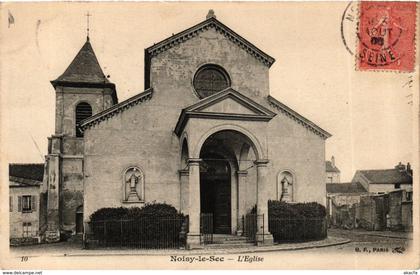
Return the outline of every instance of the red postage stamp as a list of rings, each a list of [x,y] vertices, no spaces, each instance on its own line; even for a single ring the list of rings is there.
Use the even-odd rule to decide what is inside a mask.
[[[375,70],[384,70],[404,72],[413,72],[415,64],[416,36],[416,2],[374,2],[362,1],[360,4],[360,15],[358,27],[358,51],[356,63],[357,69],[362,71]]]

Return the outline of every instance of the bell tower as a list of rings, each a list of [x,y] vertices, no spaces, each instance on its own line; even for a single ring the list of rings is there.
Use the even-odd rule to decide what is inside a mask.
[[[93,49],[88,35],[87,40],[63,74],[51,82],[56,94],[55,123],[55,133],[48,140],[47,171],[47,188],[48,192],[47,207],[47,219],[46,240],[52,242],[60,240],[60,235],[71,235],[83,232],[75,232],[84,226],[77,224],[81,219],[76,219],[76,211],[79,215],[83,205],[83,185],[84,177],[83,168],[84,140],[83,133],[79,127],[80,122],[89,117],[110,107],[118,102],[115,84],[111,83],[103,73]]]

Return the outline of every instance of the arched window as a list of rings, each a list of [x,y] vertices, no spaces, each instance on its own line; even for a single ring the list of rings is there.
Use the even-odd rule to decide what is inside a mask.
[[[76,107],[76,137],[83,137],[83,133],[80,128],[80,122],[89,117],[92,116],[92,110],[91,106],[88,103],[84,102],[80,102]]]
[[[230,80],[227,73],[222,67],[215,65],[205,65],[199,69],[196,73],[194,77],[193,84],[195,90],[200,98],[204,98],[214,94],[223,90],[230,86]]]

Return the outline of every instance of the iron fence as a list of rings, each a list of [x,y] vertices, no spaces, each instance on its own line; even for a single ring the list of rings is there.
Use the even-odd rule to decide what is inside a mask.
[[[297,242],[302,241],[324,239],[327,235],[327,222],[326,218],[269,218],[269,230],[273,237],[275,242]]]
[[[244,216],[243,219],[244,236],[246,236],[248,242],[252,242],[256,244],[257,244],[258,240],[257,236],[258,228],[258,222],[260,222],[261,226],[261,232],[264,232],[264,216],[263,214],[259,215],[253,213],[249,213]],[[260,240],[264,243],[264,239]],[[264,234],[263,236],[262,234],[262,238],[264,238]]]
[[[213,222],[213,213],[201,213],[200,216],[200,234],[201,232],[200,238],[200,242],[203,244],[209,244],[213,243],[213,235],[214,231]]]
[[[186,237],[188,226],[188,217],[158,217],[144,217],[136,219],[126,220],[122,219],[118,220],[108,220],[89,222],[86,224],[88,229],[84,236],[84,248],[107,247],[136,248],[145,249],[155,249],[178,248],[185,247]]]

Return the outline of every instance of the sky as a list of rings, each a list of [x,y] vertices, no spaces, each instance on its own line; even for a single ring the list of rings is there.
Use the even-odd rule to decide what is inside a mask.
[[[204,20],[209,9],[214,9],[216,18],[277,60],[270,69],[270,94],[332,134],[326,142],[326,159],[335,156],[336,164],[341,171],[341,181],[350,181],[356,169],[371,169],[392,168],[400,161],[404,163],[412,161],[414,107],[418,99],[413,94],[419,90],[417,73],[379,72],[356,71],[354,56],[349,53],[344,45],[341,33],[341,21],[347,2],[231,3],[64,3],[1,3],[0,85],[2,157],[8,163],[22,163],[43,162],[43,158],[47,153],[47,138],[54,133],[55,92],[49,81],[56,79],[65,70],[86,40],[86,12],[90,12],[90,40],[104,72],[117,87],[118,96],[121,101],[143,91],[143,73],[144,49],[168,37]],[[356,43],[354,26],[347,24],[344,29],[344,36],[350,49],[354,49]],[[14,17],[14,24],[7,25],[8,12]]]

